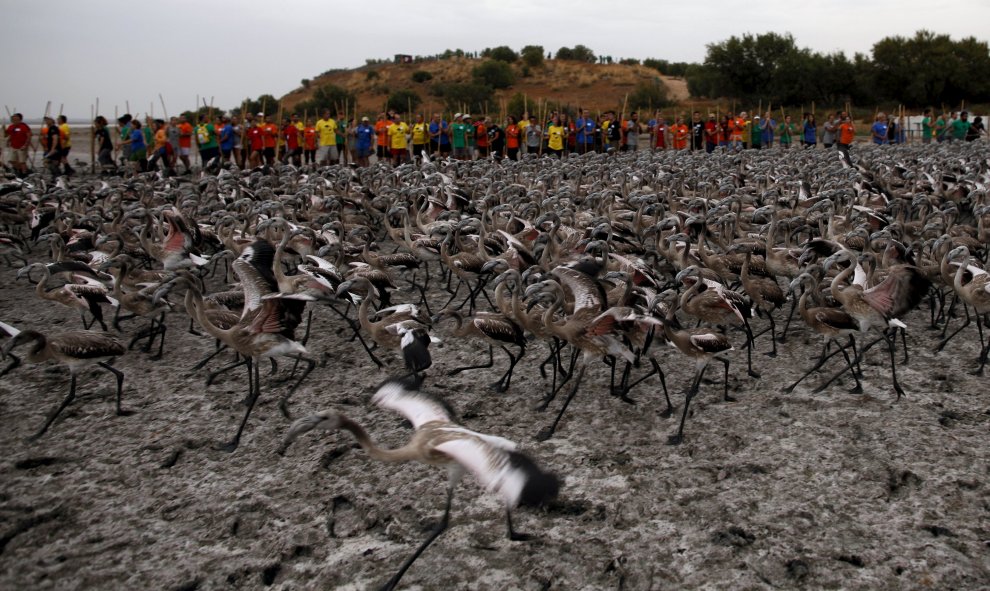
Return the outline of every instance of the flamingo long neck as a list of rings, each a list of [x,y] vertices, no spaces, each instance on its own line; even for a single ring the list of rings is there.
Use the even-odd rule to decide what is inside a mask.
[[[421,457],[413,445],[407,444],[399,448],[393,449],[382,448],[377,445],[362,426],[346,416],[340,416],[340,428],[348,431],[353,435],[364,450],[373,458],[380,461],[389,462],[404,462],[417,459]]]

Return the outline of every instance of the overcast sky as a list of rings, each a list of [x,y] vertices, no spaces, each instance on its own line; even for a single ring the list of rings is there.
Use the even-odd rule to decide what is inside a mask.
[[[470,52],[505,44],[517,50],[528,44],[542,45],[547,51],[582,43],[599,55],[703,62],[708,44],[746,33],[791,33],[799,46],[825,52],[869,52],[873,43],[887,35],[911,36],[922,27],[957,39],[969,36],[987,39],[990,5],[987,0],[958,0],[944,10],[916,0],[814,0],[802,3],[768,0],[753,4],[728,0],[710,0],[704,3],[632,0],[550,2],[541,0],[428,1],[248,0],[229,1],[179,0],[124,2],[108,0],[3,0],[0,22],[2,101],[33,119],[41,115],[48,100],[56,113],[60,104],[71,119],[87,119],[98,96],[102,115],[122,114],[128,100],[132,111],[161,113],[160,92],[171,114],[192,107],[198,95],[225,109],[238,106],[243,98],[269,93],[279,96],[329,69],[361,66],[367,58],[389,58],[396,53],[429,55],[458,47]]]

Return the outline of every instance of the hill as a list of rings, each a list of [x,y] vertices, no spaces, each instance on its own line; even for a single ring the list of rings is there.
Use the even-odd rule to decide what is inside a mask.
[[[488,107],[490,112],[498,112],[502,101],[508,102],[517,93],[527,96],[531,101],[547,100],[575,108],[579,106],[592,110],[621,109],[626,93],[631,93],[641,84],[663,84],[671,101],[678,102],[688,100],[687,84],[683,79],[665,76],[653,69],[641,65],[595,64],[553,59],[545,61],[543,66],[527,69],[519,62],[512,65],[516,80],[510,88],[493,91]],[[331,84],[344,88],[355,95],[359,112],[367,115],[381,110],[389,94],[401,90],[411,90],[423,99],[418,111],[435,111],[443,108],[444,98],[430,94],[437,84],[468,83],[472,78],[472,69],[486,60],[455,57],[447,59],[406,64],[375,64],[349,70],[329,71],[312,80],[307,87],[300,87],[282,97],[284,108],[291,109],[311,98],[318,87]],[[432,78],[423,82],[413,81],[413,72],[426,71]]]

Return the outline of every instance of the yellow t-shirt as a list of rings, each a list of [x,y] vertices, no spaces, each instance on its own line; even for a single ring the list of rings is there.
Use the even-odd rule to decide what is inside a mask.
[[[62,145],[65,149],[71,147],[71,131],[69,125],[66,123],[58,125],[60,132]]]
[[[559,125],[550,125],[547,130],[549,138],[548,143],[548,147],[553,150],[563,150],[564,127]]]
[[[336,146],[336,133],[337,125],[334,119],[319,119],[316,124],[316,128],[319,134],[319,142],[320,146]]]
[[[415,123],[412,128],[412,138],[413,144],[424,144],[427,142],[428,128],[426,123]]]
[[[388,127],[387,132],[390,138],[390,145],[392,149],[403,149],[407,148],[407,142],[406,135],[409,131],[409,126],[404,122],[399,122]]]

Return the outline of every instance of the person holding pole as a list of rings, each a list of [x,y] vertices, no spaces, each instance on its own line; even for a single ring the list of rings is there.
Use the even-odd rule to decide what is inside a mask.
[[[447,122],[441,118],[440,113],[433,113],[431,121],[429,125],[430,151],[431,155],[439,154],[442,157],[450,154],[451,150],[449,131]]]
[[[216,129],[206,113],[199,116],[199,123],[196,128],[196,140],[202,162],[204,169],[208,168],[210,161],[219,156],[219,145],[217,139]]]
[[[193,128],[186,116],[179,116],[179,158],[185,167],[185,174],[191,174],[191,164],[190,157],[192,141]]]
[[[28,175],[27,160],[27,156],[28,148],[31,142],[32,133],[30,127],[23,122],[23,115],[20,113],[14,113],[11,117],[11,123],[4,129],[5,139],[5,143],[10,149],[10,163],[15,172],[18,177],[24,177]]]
[[[594,150],[594,144],[596,124],[588,109],[583,109],[580,118],[575,122],[576,132],[576,146],[578,154],[583,154]]]
[[[838,150],[845,155],[846,160],[849,160],[849,149],[855,138],[855,128],[850,115],[844,111],[841,115],[841,122],[838,131],[838,143],[837,141]]]
[[[94,132],[97,146],[98,162],[101,167],[101,175],[116,174],[117,168],[112,155],[114,147],[107,127],[108,123],[105,117],[101,116],[97,116],[94,121]]]

